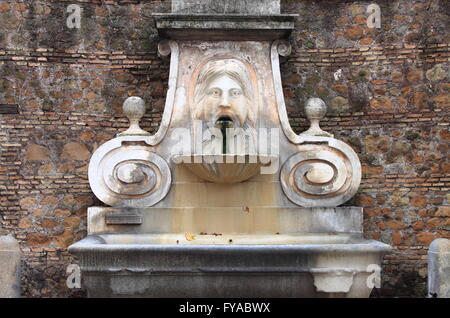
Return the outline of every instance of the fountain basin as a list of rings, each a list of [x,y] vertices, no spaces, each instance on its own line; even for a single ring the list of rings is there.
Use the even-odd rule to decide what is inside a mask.
[[[257,235],[227,234],[219,235],[181,234],[111,234],[91,235],[70,247],[69,251],[79,258],[83,275],[82,279],[90,297],[289,297],[369,297],[372,287],[366,283],[373,273],[373,264],[380,266],[382,256],[391,249],[388,245],[372,240],[366,240],[354,235],[300,234]]]
[[[276,160],[278,160],[278,156],[264,155],[248,155],[225,154],[221,155],[175,155],[172,159],[175,163],[184,165],[189,170],[201,179],[216,183],[236,183],[245,181],[260,173],[262,168],[269,165]]]

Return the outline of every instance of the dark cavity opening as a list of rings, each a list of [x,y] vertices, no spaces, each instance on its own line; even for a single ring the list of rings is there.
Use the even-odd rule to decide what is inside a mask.
[[[233,121],[230,117],[226,116],[221,116],[217,121],[215,126],[221,130],[222,136],[222,153],[225,154],[226,154],[227,133],[227,128],[233,128],[234,126]]]

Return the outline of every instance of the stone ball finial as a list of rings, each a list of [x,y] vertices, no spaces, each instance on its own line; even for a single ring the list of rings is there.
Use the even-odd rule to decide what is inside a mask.
[[[310,98],[306,101],[305,110],[305,114],[309,121],[316,120],[321,120],[324,118],[327,111],[327,107],[325,103],[322,99],[318,98]]]
[[[128,118],[130,122],[130,127],[124,132],[119,134],[119,136],[128,135],[149,135],[149,133],[145,131],[140,128],[139,123],[140,119],[144,116],[146,109],[145,105],[145,101],[139,97],[133,96],[126,99],[123,105],[123,112]]]
[[[328,133],[324,131],[320,128],[319,123],[325,116],[327,111],[327,107],[325,103],[322,99],[318,98],[310,98],[306,101],[305,108],[305,114],[307,118],[310,122],[310,128],[306,131],[301,134],[303,135],[316,136],[333,137],[333,135]]]
[[[134,96],[133,96],[126,99],[123,105],[123,111],[126,116],[130,119],[130,121],[135,118],[138,118],[139,120],[144,116],[145,112],[145,102],[142,98]]]

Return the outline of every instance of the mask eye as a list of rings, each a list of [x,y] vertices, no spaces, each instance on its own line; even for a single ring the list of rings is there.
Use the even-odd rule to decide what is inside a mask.
[[[221,90],[217,88],[214,88],[210,90],[209,95],[210,95],[214,97],[220,97],[222,94]]]
[[[239,89],[232,89],[230,93],[232,97],[238,97],[242,95],[242,91]]]

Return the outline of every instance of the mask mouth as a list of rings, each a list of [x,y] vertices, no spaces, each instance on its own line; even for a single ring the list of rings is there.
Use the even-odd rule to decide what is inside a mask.
[[[219,117],[215,124],[215,127],[220,129],[223,130],[229,128],[234,128],[234,120],[229,116],[224,115]]]

